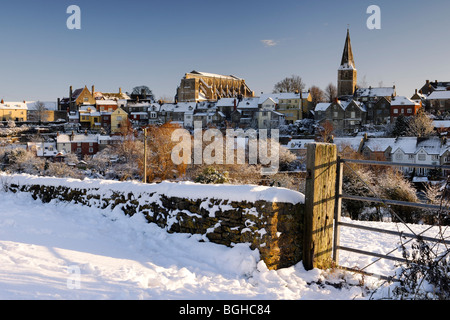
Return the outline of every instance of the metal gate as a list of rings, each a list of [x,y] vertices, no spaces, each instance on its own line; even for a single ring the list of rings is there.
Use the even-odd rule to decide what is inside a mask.
[[[420,238],[426,241],[444,243],[450,245],[450,241],[445,239],[423,236],[424,233],[433,227],[433,225],[420,233],[414,232],[389,205],[403,206],[441,211],[443,210],[447,211],[450,209],[441,205],[435,205],[423,203],[416,203],[384,199],[379,196],[367,182],[363,180],[349,164],[354,164],[376,166],[401,167],[408,167],[428,169],[433,169],[450,170],[450,166],[444,166],[413,164],[349,159],[343,159],[339,157],[337,159],[336,187],[334,227],[333,246],[333,251],[332,255],[334,263],[340,268],[355,272],[378,277],[382,279],[392,279],[382,275],[377,275],[364,270],[381,259],[387,259],[406,263],[406,259],[397,257],[390,255],[398,249],[396,248],[385,254],[380,254],[343,246],[340,245],[340,230],[342,227],[353,228],[403,237],[410,238],[405,244],[414,240]],[[409,232],[399,232],[355,224],[346,223],[341,221],[342,200],[361,201],[382,204],[402,223],[408,228]],[[374,195],[371,197],[365,197],[343,194],[342,188],[343,184],[344,166],[353,172]],[[376,257],[377,259],[363,268],[358,269],[354,268],[339,266],[339,251],[345,251]]]

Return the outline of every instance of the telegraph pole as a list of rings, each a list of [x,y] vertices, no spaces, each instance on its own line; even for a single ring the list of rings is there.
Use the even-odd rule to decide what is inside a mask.
[[[144,173],[143,182],[146,183],[147,183],[147,127],[145,127],[144,130]]]

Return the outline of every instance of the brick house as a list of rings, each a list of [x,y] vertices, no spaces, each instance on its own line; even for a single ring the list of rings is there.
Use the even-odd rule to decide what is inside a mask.
[[[95,155],[99,150],[99,135],[94,135],[78,134],[72,133],[70,134],[61,134],[57,136],[57,141],[56,143],[57,147],[57,151],[63,154],[66,154],[70,153],[75,154],[79,157],[82,158],[87,155]]]
[[[420,108],[421,110],[422,105],[421,101],[414,101],[406,97],[402,96],[396,96],[398,97],[393,97],[391,101],[391,122],[394,123],[398,116],[402,115],[407,117],[416,115],[418,112]]]

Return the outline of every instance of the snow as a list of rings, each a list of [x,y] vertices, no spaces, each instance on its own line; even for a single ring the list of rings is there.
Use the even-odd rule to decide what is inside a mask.
[[[385,152],[388,148],[393,146],[396,142],[396,138],[370,138],[365,141],[364,146],[365,147],[369,148],[370,150],[374,152],[378,152],[380,151]]]
[[[170,234],[153,224],[148,224],[140,213],[128,218],[118,209],[112,211],[53,201],[47,204],[33,200],[28,193],[0,193],[1,204],[0,213],[0,299],[7,300],[37,299],[128,300],[148,299],[177,300],[233,300],[242,299],[271,300],[324,299],[329,300],[368,299],[359,283],[361,277],[347,272],[334,272],[317,270],[305,271],[301,262],[291,267],[278,270],[269,270],[259,257],[259,252],[251,249],[245,244],[237,244],[233,248],[202,241],[201,236],[182,234]],[[397,247],[399,238],[393,236],[379,235],[355,229],[343,228],[341,232],[341,245],[382,253],[386,253]],[[340,258],[343,265],[363,268],[375,259],[359,256],[352,253],[342,252]],[[366,271],[390,276],[395,270],[394,262],[384,261],[370,266]],[[398,226],[392,223],[358,222],[362,224],[396,230]],[[365,278],[365,283],[376,288],[381,284],[378,278]],[[330,284],[339,283],[344,278],[347,284],[340,289]],[[423,231],[427,226],[411,226]]]
[[[255,202],[261,200],[272,202],[290,203],[295,204],[300,203],[304,203],[304,195],[298,192],[289,189],[252,185],[240,185],[222,184],[218,185],[208,184],[202,184],[190,182],[169,182],[165,181],[161,183],[145,184],[136,181],[128,182],[123,182],[111,180],[95,179],[86,179],[82,180],[50,177],[41,177],[25,174],[14,174],[10,175],[0,174],[0,180],[4,180],[10,183],[21,185],[37,185],[58,186],[63,185],[75,189],[95,189],[102,194],[106,194],[112,191],[116,191],[128,193],[132,192],[136,195],[144,193],[153,193],[162,194],[169,197],[178,197],[196,200],[206,198],[213,199],[219,199],[233,201],[242,201]]]
[[[396,90],[395,91],[395,87],[371,87],[367,88],[358,88],[356,91],[356,95],[359,97],[390,97],[395,94]]]
[[[412,101],[412,100],[404,96],[397,96],[391,99],[391,106],[404,106],[402,105],[411,106],[415,106],[421,104],[418,102]]]
[[[427,99],[430,100],[450,100],[450,91],[433,91],[428,97]]]

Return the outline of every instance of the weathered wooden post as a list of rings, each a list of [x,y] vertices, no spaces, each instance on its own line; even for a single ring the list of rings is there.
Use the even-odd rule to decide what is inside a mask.
[[[339,262],[339,252],[338,247],[340,243],[340,229],[339,224],[341,220],[342,200],[343,185],[344,165],[339,156],[337,160],[336,190],[335,208],[334,223],[334,228],[333,251],[333,261],[337,266]]]
[[[333,246],[333,222],[335,214],[337,158],[337,148],[335,144],[317,143],[307,145],[307,172],[305,196],[305,222],[303,256],[303,263],[306,270],[310,270],[314,268],[325,269],[331,265]]]

